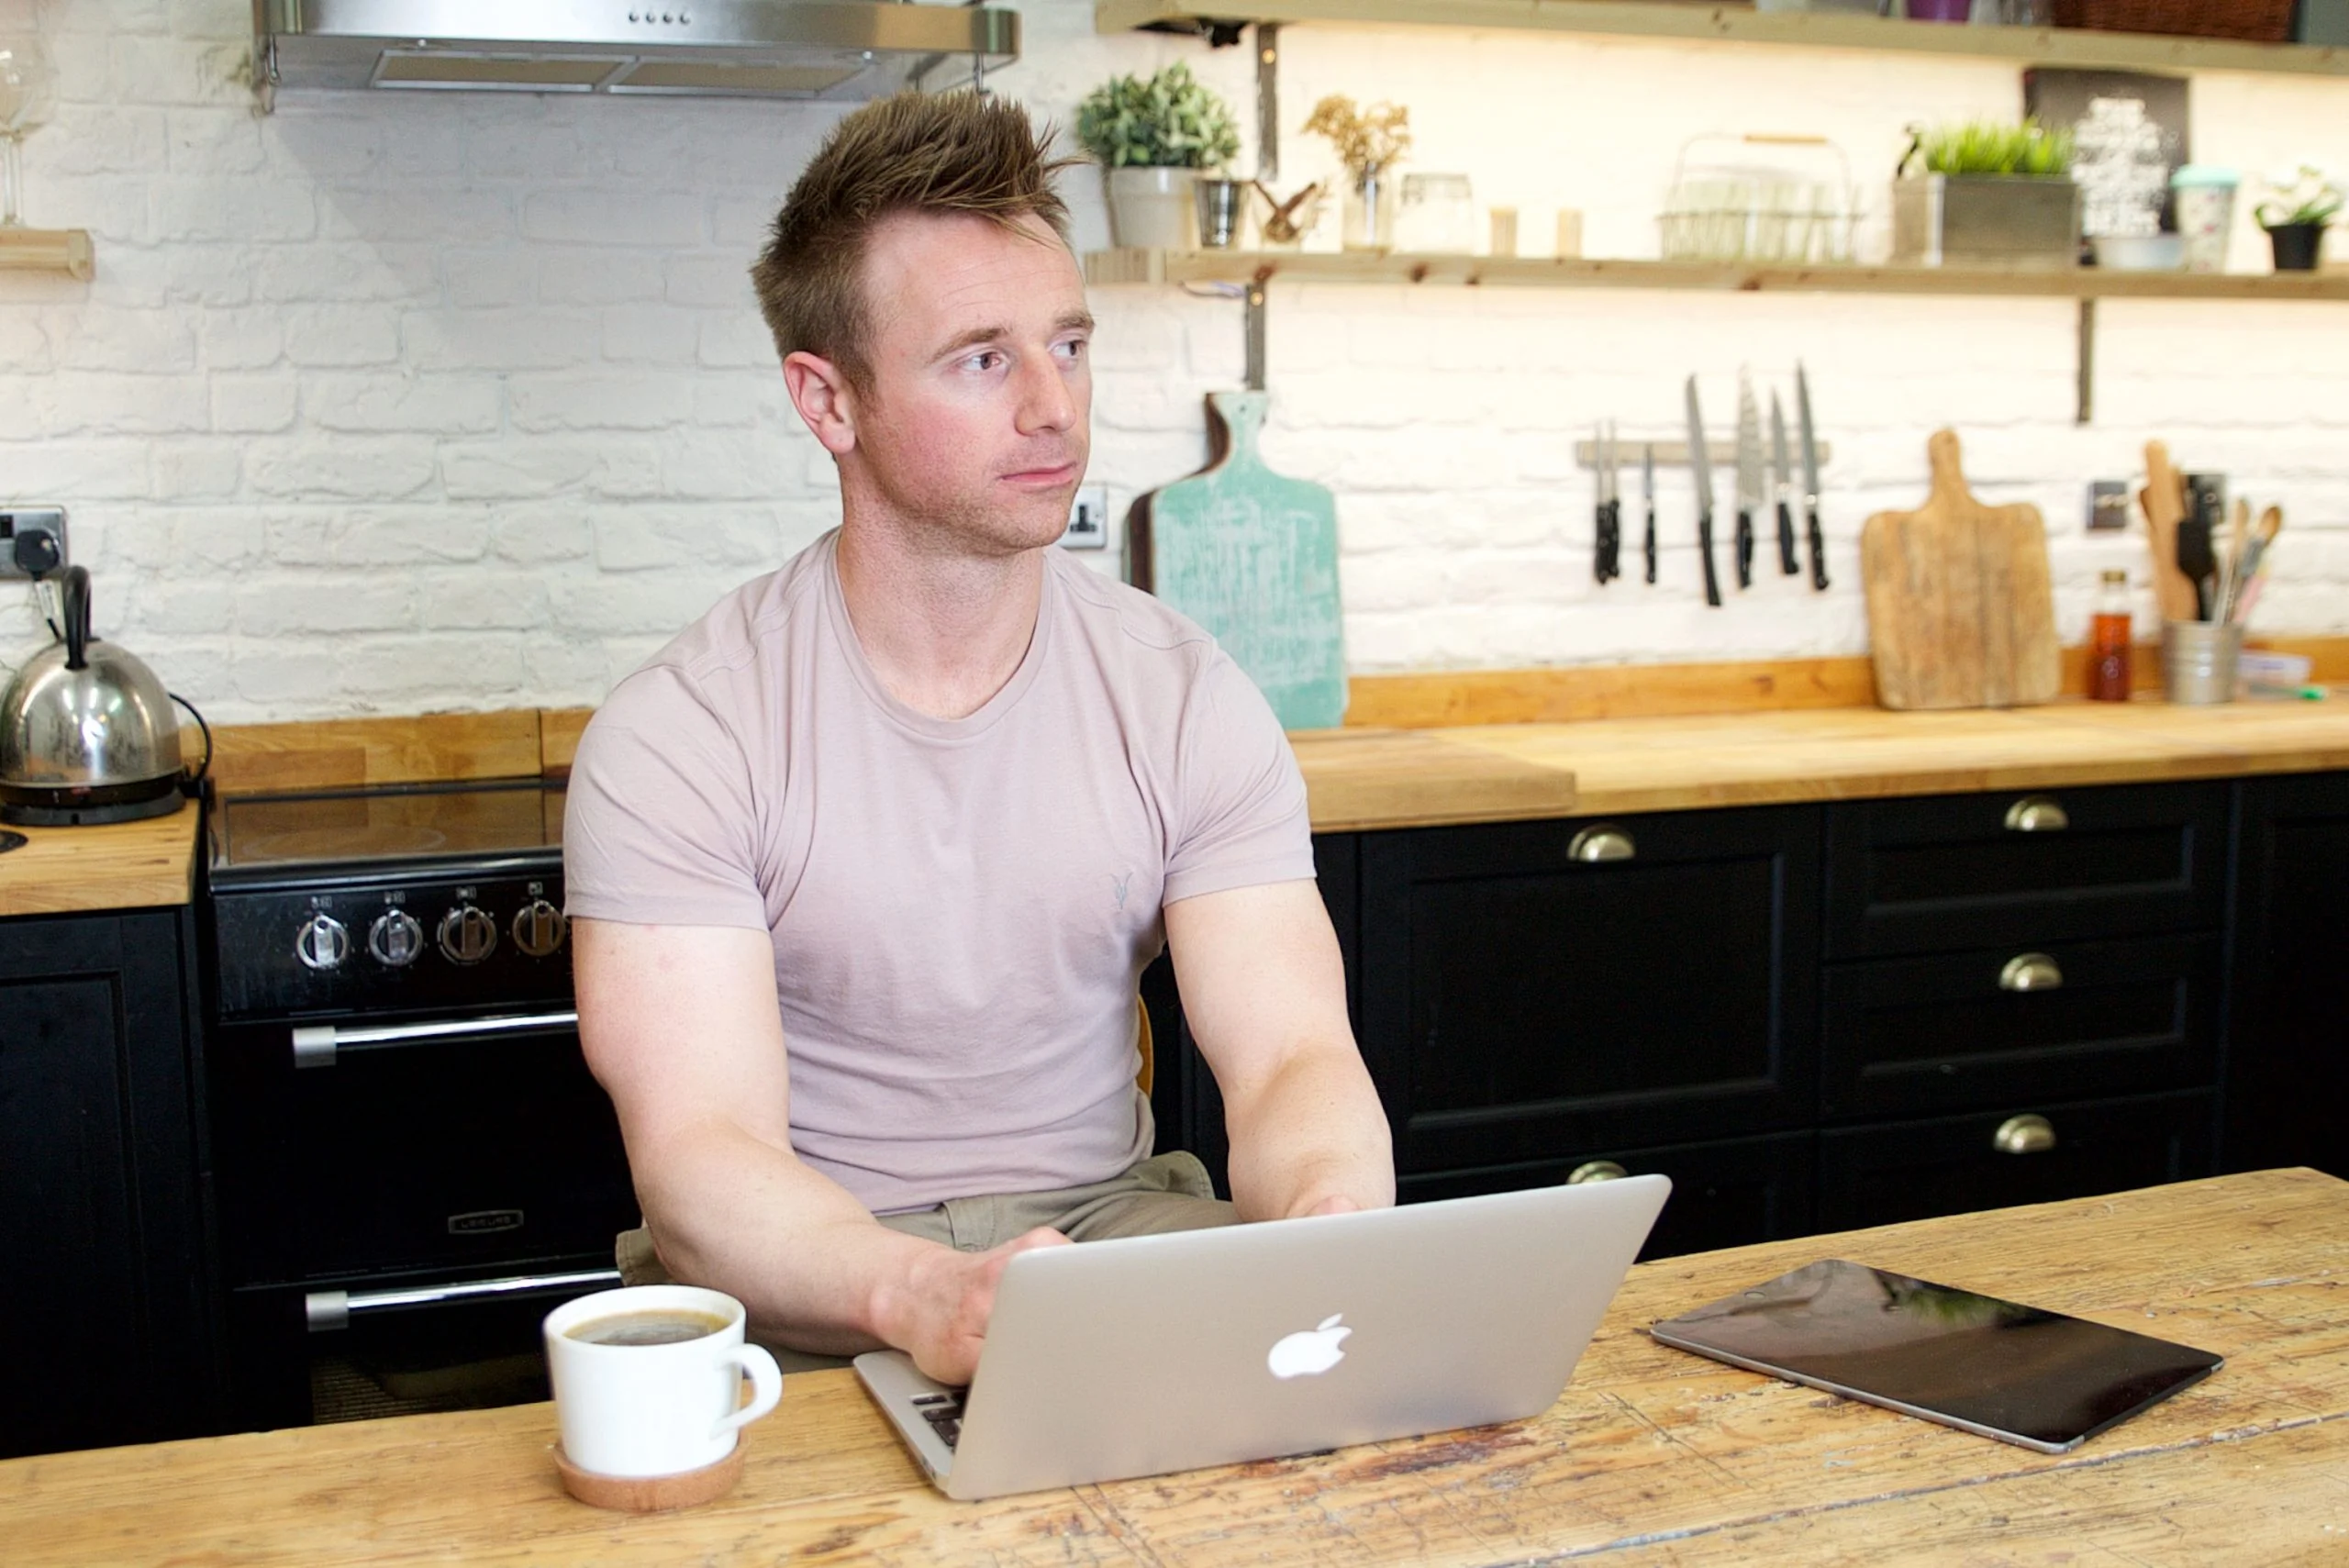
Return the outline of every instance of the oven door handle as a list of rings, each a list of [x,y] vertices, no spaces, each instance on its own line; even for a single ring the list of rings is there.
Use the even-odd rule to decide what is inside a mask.
[[[305,1299],[306,1326],[311,1333],[346,1329],[352,1316],[439,1306],[490,1297],[520,1296],[620,1284],[622,1276],[613,1268],[555,1274],[519,1276],[406,1289],[356,1293],[336,1290],[306,1293]]]
[[[546,1032],[576,1027],[578,1016],[574,1009],[550,1013],[354,1027],[329,1025],[298,1027],[291,1031],[294,1065],[297,1068],[333,1067],[343,1051],[387,1049],[454,1038]]]

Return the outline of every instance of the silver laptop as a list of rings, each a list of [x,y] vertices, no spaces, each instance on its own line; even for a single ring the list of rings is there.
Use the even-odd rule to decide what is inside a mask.
[[[937,1485],[951,1497],[969,1499],[1286,1455],[1533,1417],[1556,1400],[1664,1203],[1669,1179],[1648,1174],[1601,1184],[1527,1190],[1361,1213],[1115,1240],[1021,1253],[1004,1271],[974,1379],[966,1392],[930,1381],[899,1351],[872,1351],[854,1360],[860,1377]]]

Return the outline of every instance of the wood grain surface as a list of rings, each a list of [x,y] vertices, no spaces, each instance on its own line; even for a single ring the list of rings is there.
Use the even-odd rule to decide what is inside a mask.
[[[82,828],[6,829],[22,834],[28,841],[22,848],[0,854],[0,917],[176,906],[191,899],[200,814],[190,804],[171,816],[143,821]]]
[[[1294,732],[1289,739],[1306,784],[1312,828],[1322,832],[1406,824],[1414,826],[1526,819],[1570,815],[1577,803],[1574,772],[1556,761],[1455,743],[1452,732],[1349,729]]]
[[[565,1497],[551,1465],[552,1408],[543,1405],[10,1461],[0,1464],[0,1516],[14,1568],[92,1564],[651,1564],[751,1562],[1230,1565],[1483,1564],[1586,1556],[1614,1563],[2316,1563],[2349,1554],[2349,1183],[2292,1170],[1665,1260],[1634,1269],[1562,1399],[1532,1421],[964,1506],[924,1485],[849,1372],[793,1375],[778,1412],[760,1424],[741,1486],[716,1504],[675,1515],[618,1518]],[[1655,1345],[1646,1325],[1821,1256],[1840,1256],[2180,1340],[2226,1355],[2221,1373],[2067,1455],[2042,1455],[1731,1369]]]
[[[474,714],[440,714],[385,718],[359,718],[216,728],[217,753],[212,771],[223,792],[254,792],[340,788],[421,782],[534,776],[540,771],[539,711],[526,709]]]
[[[2061,672],[2043,521],[2031,504],[1987,506],[1972,495],[1962,473],[1959,440],[1954,432],[1942,429],[1927,444],[1932,476],[1930,498],[1913,512],[1880,511],[1865,521],[1862,536],[1862,562],[1878,701],[1895,710],[2004,707],[2048,702],[2059,694]]]

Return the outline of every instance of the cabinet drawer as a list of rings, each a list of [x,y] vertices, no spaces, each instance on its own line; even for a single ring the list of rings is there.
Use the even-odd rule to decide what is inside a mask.
[[[1623,1174],[1663,1173],[1675,1184],[1671,1196],[1640,1255],[1643,1259],[1709,1251],[1805,1234],[1812,1230],[1814,1138],[1807,1132],[1634,1151],[1595,1151],[1561,1159],[1480,1170],[1403,1178],[1398,1199],[1409,1203],[1555,1184],[1600,1162],[1620,1167]]]
[[[1830,1118],[1985,1107],[2032,1099],[2059,1100],[2157,1088],[2209,1087],[2215,1082],[2217,1000],[2221,967],[2219,938],[2160,937],[2120,942],[2055,943],[2030,951],[2008,949],[1830,966],[1823,980],[1821,1113]]]
[[[1365,834],[1363,839],[1360,1044],[1392,1123],[1400,1173],[1438,1173],[1545,1160],[1563,1149],[1656,1146],[1800,1127],[1815,1118],[1818,815],[1801,806]],[[1585,860],[1603,835],[1608,858]]]
[[[2214,1095],[2208,1091],[2057,1105],[2018,1103],[1979,1114],[1821,1132],[1819,1146],[1819,1226],[1827,1230],[1868,1227],[1941,1215],[2077,1197],[2213,1174]],[[2033,1152],[2006,1152],[1998,1145],[2001,1132],[2025,1114],[2042,1117],[2054,1136],[2054,1146]]]
[[[2216,929],[2223,909],[2228,786],[2220,783],[1993,794],[1840,804],[1828,811],[1827,950],[1830,958],[1954,951],[2006,944]]]

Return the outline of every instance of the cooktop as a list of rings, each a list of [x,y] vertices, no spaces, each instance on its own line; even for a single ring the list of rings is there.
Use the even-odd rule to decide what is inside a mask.
[[[220,797],[208,816],[212,873],[261,872],[324,864],[497,859],[560,850],[565,796],[562,784],[530,780],[484,784],[423,784],[278,795],[243,795]]]

